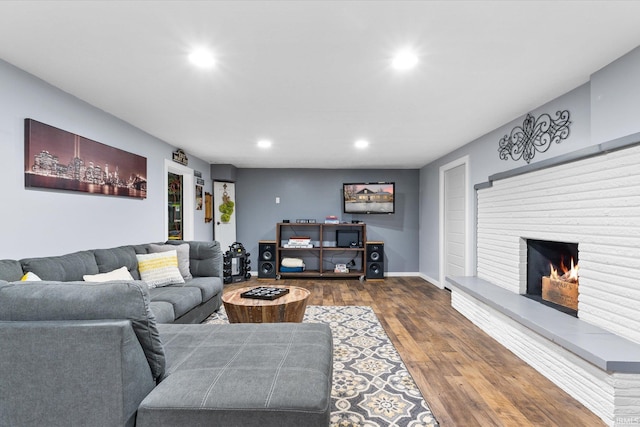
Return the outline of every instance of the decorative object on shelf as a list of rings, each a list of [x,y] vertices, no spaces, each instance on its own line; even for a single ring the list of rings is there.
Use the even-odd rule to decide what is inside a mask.
[[[25,121],[25,187],[34,187],[83,192],[96,194],[143,198],[147,196],[147,158],[112,147],[28,118]]]
[[[204,219],[205,223],[208,223],[213,221],[213,198],[211,193],[205,192],[205,215]]]
[[[172,159],[173,161],[183,165],[186,166],[188,165],[188,158],[185,152],[181,149],[178,149],[172,153]]]
[[[230,220],[234,210],[235,203],[231,199],[227,191],[227,184],[223,184],[223,192],[222,199],[223,203],[219,206],[219,210],[222,214],[220,219],[222,223],[228,223]]]
[[[508,160],[508,156],[517,161],[522,157],[528,164],[532,160],[537,152],[543,153],[547,151],[553,143],[559,143],[568,138],[570,131],[570,114],[568,110],[556,111],[556,118],[552,119],[550,115],[545,113],[541,115],[536,119],[531,114],[527,114],[522,126],[517,126],[511,131],[510,135],[506,135],[501,138],[499,142],[499,157],[503,160]]]
[[[339,224],[340,222],[337,216],[332,215],[328,215],[325,219],[325,224]]]
[[[241,282],[251,278],[250,268],[251,260],[249,259],[250,255],[245,249],[242,243],[236,242],[229,246],[229,250],[223,255],[223,281],[225,284]]]

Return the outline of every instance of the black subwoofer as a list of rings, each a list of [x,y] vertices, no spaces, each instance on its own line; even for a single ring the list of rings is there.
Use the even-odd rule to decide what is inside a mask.
[[[381,242],[366,242],[366,268],[365,275],[366,279],[384,279],[384,244]]]
[[[275,279],[276,277],[275,259],[276,251],[276,241],[259,241],[258,260],[258,278],[269,279]]]

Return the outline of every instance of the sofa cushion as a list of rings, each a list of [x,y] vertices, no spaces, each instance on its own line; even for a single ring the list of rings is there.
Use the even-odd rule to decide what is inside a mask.
[[[175,316],[176,319],[180,317],[203,302],[200,289],[196,287],[187,287],[183,285],[176,285],[150,289],[149,288],[149,293],[153,302],[158,301],[163,301],[172,304]]]
[[[167,355],[168,364],[165,378],[143,401],[139,407],[136,426],[140,427],[185,425],[266,426],[329,426],[332,373],[332,338],[330,328],[325,324],[280,323],[276,324],[181,325],[158,325]],[[176,390],[189,390],[181,394]]]
[[[173,323],[175,319],[175,315],[173,307],[171,303],[163,301],[151,301],[150,306],[151,310],[154,314],[157,323]]]
[[[190,279],[193,277],[190,271],[189,244],[186,243],[178,245],[162,245],[150,243],[149,248],[150,253],[155,253],[166,252],[176,250],[177,254],[178,262],[178,268],[181,274],[185,281]]]
[[[16,281],[20,280],[24,273],[21,265],[19,261],[15,260],[10,260],[0,260],[0,280],[4,280],[9,282]]]
[[[17,282],[0,288],[0,320],[5,321],[107,320],[116,320],[123,319],[131,321],[133,328],[148,361],[153,376],[156,380],[165,372],[165,356],[163,346],[160,340],[154,316],[149,306],[150,302],[146,284],[140,281],[99,283],[88,285],[83,282],[44,282]]]
[[[142,279],[148,284],[150,288],[164,286],[172,284],[180,284],[184,283],[184,279],[180,273],[178,266],[177,252],[173,250],[168,252],[145,254],[140,254],[136,255],[138,262],[138,269]]]
[[[207,301],[216,295],[222,293],[223,289],[223,283],[221,279],[217,277],[195,277],[190,280],[187,280],[184,285],[186,287],[195,287],[200,289],[202,297],[203,302]],[[174,286],[179,286],[177,285],[171,285]]]
[[[23,272],[33,272],[43,280],[68,282],[73,281],[82,281],[85,274],[96,274],[100,272],[92,251],[82,251],[60,256],[45,257],[39,258],[28,258],[20,260]]]
[[[112,271],[121,267],[126,266],[132,276],[136,280],[140,280],[140,275],[138,271],[138,261],[136,257],[137,252],[135,246],[123,246],[109,249],[97,249],[93,250],[97,265],[100,273],[104,273]]]

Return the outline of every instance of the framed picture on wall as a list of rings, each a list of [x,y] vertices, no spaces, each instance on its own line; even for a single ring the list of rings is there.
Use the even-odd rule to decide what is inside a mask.
[[[200,185],[196,185],[195,188],[196,206],[196,210],[202,210],[203,208],[203,187]]]
[[[75,191],[98,194],[139,198],[147,198],[147,158],[103,144],[31,119],[25,119],[25,187],[34,187],[68,191]]]

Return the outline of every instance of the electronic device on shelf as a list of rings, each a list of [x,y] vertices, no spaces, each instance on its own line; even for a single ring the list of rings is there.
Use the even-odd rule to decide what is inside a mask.
[[[337,247],[346,248],[355,248],[360,247],[360,230],[336,230],[336,237]]]

